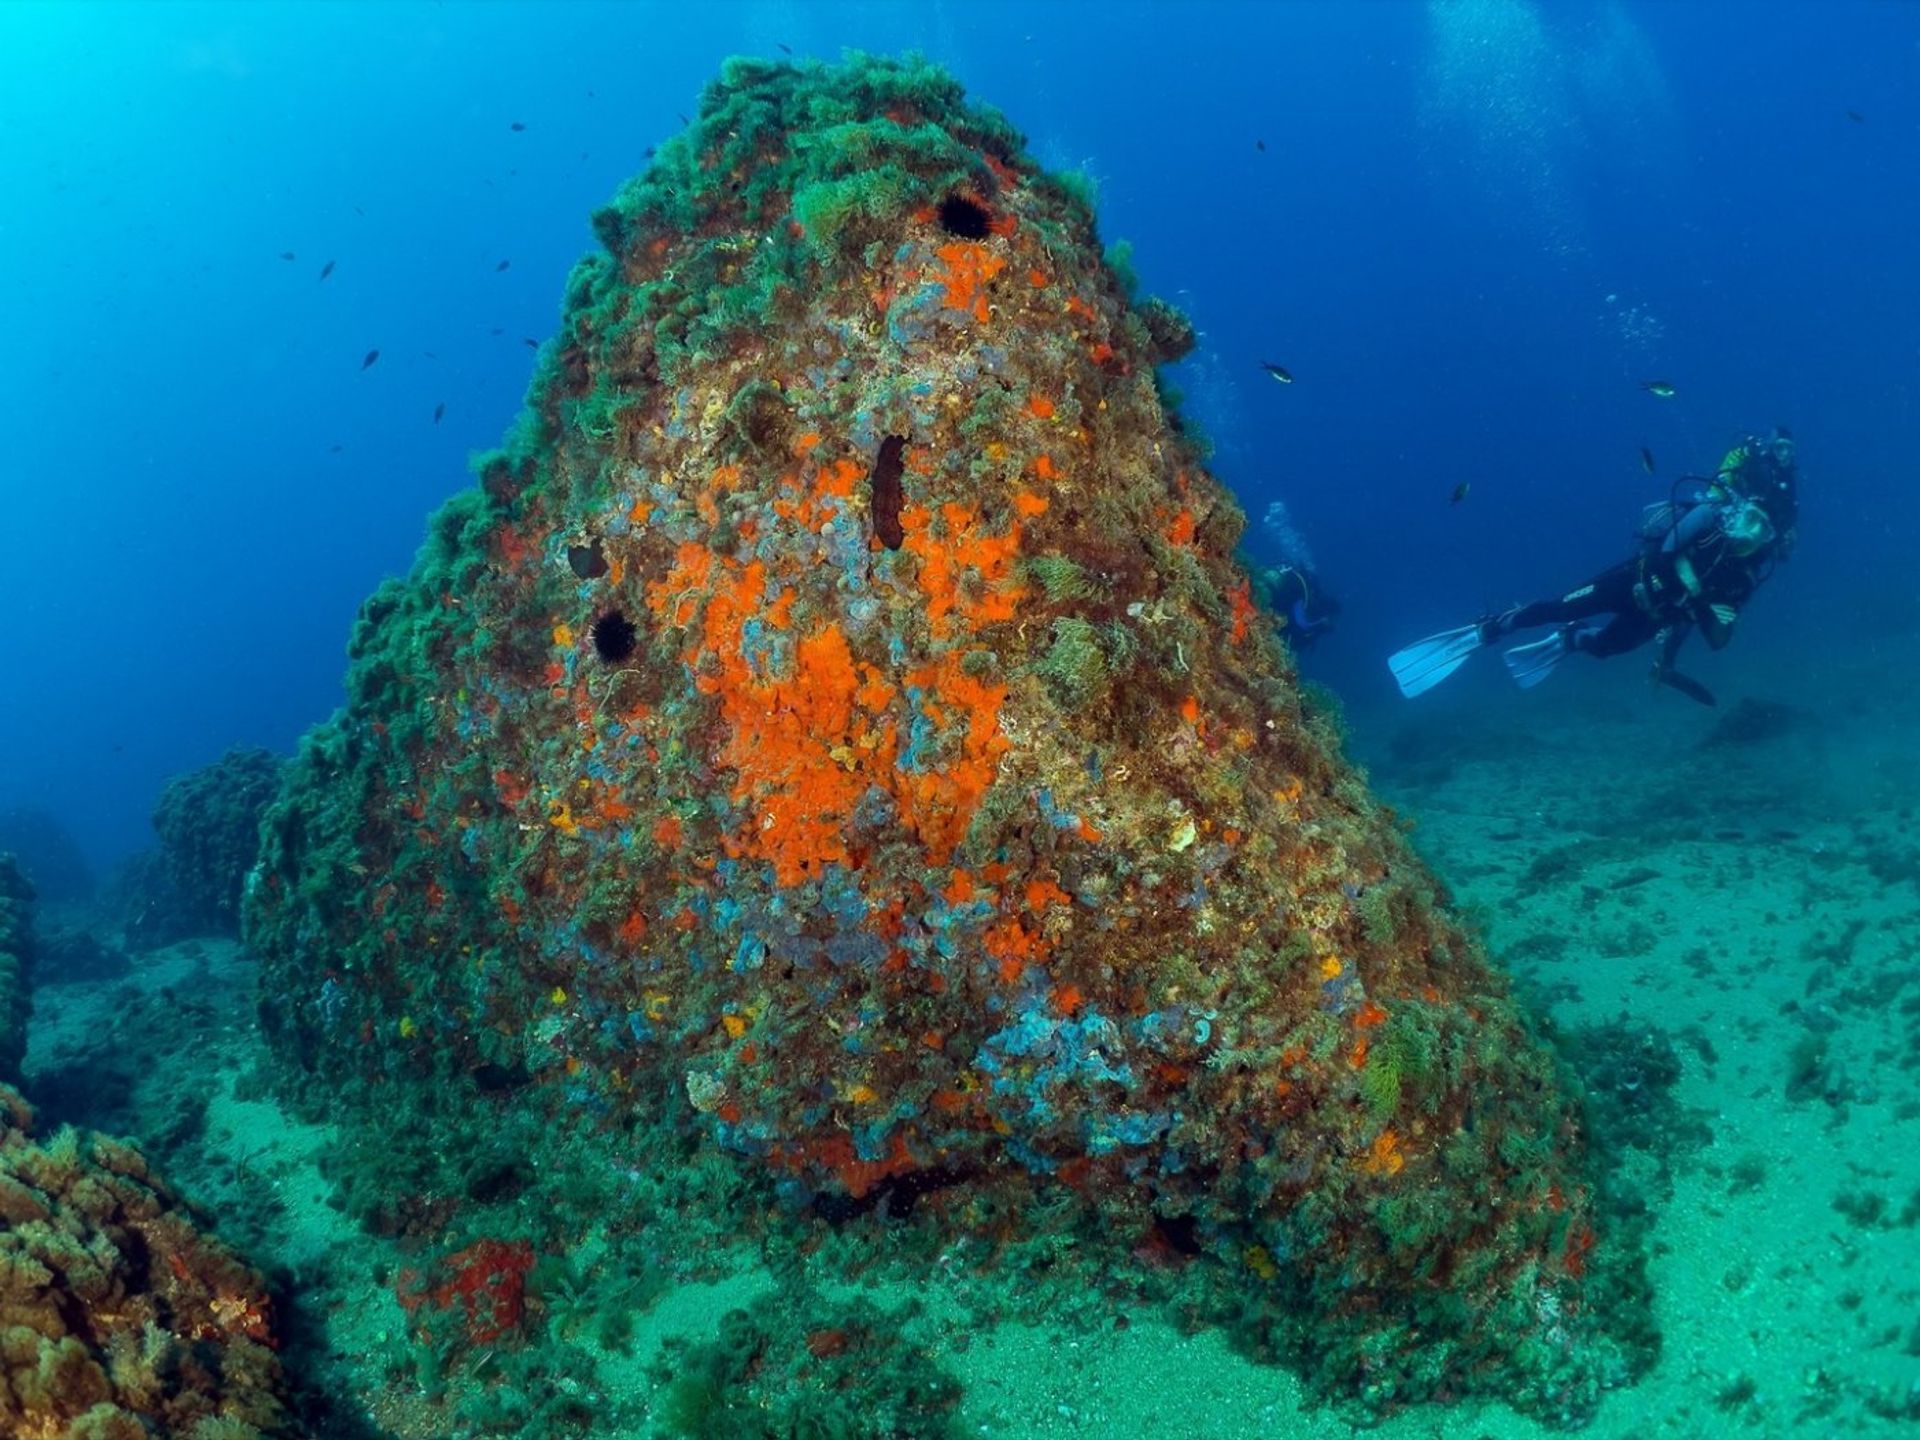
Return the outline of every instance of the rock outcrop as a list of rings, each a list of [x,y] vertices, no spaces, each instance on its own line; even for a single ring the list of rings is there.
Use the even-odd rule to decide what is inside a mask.
[[[1038,1197],[1068,1197],[1109,1238],[1116,1265],[1148,1244],[1233,1294],[1248,1323],[1330,1390],[1390,1401],[1492,1391],[1552,1415],[1576,1415],[1617,1362],[1586,1292],[1609,1241],[1597,1233],[1576,1105],[1497,974],[1297,687],[1291,662],[1233,557],[1243,518],[1170,411],[1155,372],[1193,342],[1190,327],[1107,265],[1082,191],[1037,167],[1010,126],[930,65],[857,59],[842,68],[731,62],[692,123],[595,220],[604,249],[578,266],[519,429],[437,519],[413,573],[371,597],[353,635],[346,709],[309,737],[266,827],[248,934],[265,958],[265,1015],[288,1066],[379,1113],[429,1093],[550,1114],[556,1137],[652,1126],[772,1176],[789,1202],[841,1220],[877,1206],[934,1227],[1016,1233]]]

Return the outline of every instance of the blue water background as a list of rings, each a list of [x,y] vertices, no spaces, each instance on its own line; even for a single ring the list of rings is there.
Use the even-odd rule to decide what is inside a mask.
[[[1097,176],[1104,237],[1131,240],[1145,286],[1189,308],[1205,338],[1176,381],[1219,444],[1218,467],[1254,516],[1282,497],[1346,607],[1342,629],[1307,665],[1361,708],[1397,701],[1381,659],[1396,644],[1494,605],[1556,589],[1618,556],[1637,508],[1749,427],[1791,424],[1807,471],[1800,552],[1756,603],[1739,644],[1757,659],[1860,646],[1913,621],[1920,510],[1920,7],[1888,4],[1463,3],[1443,4],[6,5],[0,8],[0,409],[0,802],[55,809],[102,862],[140,845],[162,780],[244,741],[283,749],[337,704],[352,615],[382,576],[405,570],[433,506],[467,482],[465,460],[508,428],[573,261],[592,247],[587,218],[672,130],[725,55],[923,49],[1015,119],[1044,163]],[[1639,388],[1655,377],[1680,388],[1664,403]],[[1263,377],[1262,359],[1290,368],[1291,388]]]

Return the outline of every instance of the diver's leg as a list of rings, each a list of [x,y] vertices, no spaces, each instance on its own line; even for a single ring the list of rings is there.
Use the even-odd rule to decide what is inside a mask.
[[[1691,629],[1690,625],[1682,622],[1669,625],[1659,633],[1660,650],[1655,669],[1656,678],[1661,678],[1673,670],[1674,662]]]
[[[1563,626],[1606,614],[1623,615],[1635,609],[1632,593],[1638,569],[1637,563],[1630,562],[1611,568],[1557,599],[1543,600],[1520,606],[1481,622],[1483,640],[1488,641],[1518,630],[1543,626]]]
[[[1716,698],[1710,690],[1699,682],[1678,672],[1674,665],[1676,655],[1693,627],[1685,621],[1672,624],[1660,632],[1660,652],[1651,672],[1651,677],[1655,682],[1672,688],[1701,704],[1711,707],[1717,704]]]
[[[1628,652],[1644,644],[1659,632],[1655,622],[1638,610],[1628,610],[1614,614],[1604,625],[1577,626],[1569,631],[1568,642],[1571,648],[1602,659]]]

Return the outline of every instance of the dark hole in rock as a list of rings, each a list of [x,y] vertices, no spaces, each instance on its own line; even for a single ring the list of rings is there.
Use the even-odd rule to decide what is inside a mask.
[[[596,651],[601,659],[609,663],[620,663],[631,657],[637,646],[637,632],[635,626],[620,611],[611,611],[595,620],[591,632]]]
[[[471,1074],[476,1087],[481,1093],[494,1094],[519,1088],[530,1082],[531,1076],[523,1066],[517,1065],[509,1066],[491,1062],[478,1066]]]
[[[471,1176],[468,1183],[468,1197],[479,1203],[493,1203],[511,1199],[525,1190],[528,1177],[514,1162],[502,1162],[480,1170]]]
[[[1161,1240],[1176,1253],[1187,1256],[1196,1256],[1204,1252],[1199,1240],[1196,1217],[1189,1215],[1161,1216],[1156,1222],[1156,1230]]]
[[[969,1178],[966,1171],[942,1166],[935,1166],[911,1172],[892,1178],[888,1188],[885,1212],[889,1219],[903,1219],[909,1217],[920,1197]]]
[[[977,240],[986,238],[990,232],[991,215],[985,207],[964,195],[950,194],[938,206],[938,222],[947,233],[963,238]]]
[[[902,436],[890,435],[883,440],[869,476],[870,506],[875,534],[889,550],[898,550],[905,540],[900,517],[904,499],[902,483],[906,439]]]
[[[596,540],[588,545],[571,545],[568,549],[568,562],[574,573],[582,579],[596,579],[608,573],[609,567],[601,548],[600,542]]]
[[[813,1200],[814,1213],[830,1224],[837,1226],[879,1209],[886,1218],[898,1220],[908,1218],[922,1196],[970,1178],[972,1171],[934,1165],[925,1170],[885,1178],[861,1195],[828,1191],[817,1194]]]
[[[883,1192],[876,1189],[858,1198],[842,1192],[822,1192],[814,1196],[812,1204],[815,1213],[830,1225],[840,1225],[870,1211],[879,1200]]]

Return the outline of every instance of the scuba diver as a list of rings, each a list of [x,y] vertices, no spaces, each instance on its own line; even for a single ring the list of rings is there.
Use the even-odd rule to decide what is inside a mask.
[[[1275,567],[1258,569],[1255,574],[1278,625],[1297,653],[1308,651],[1333,628],[1341,607],[1339,602],[1325,587],[1311,568],[1302,563],[1284,563]]]
[[[1708,688],[1673,668],[1686,637],[1697,628],[1714,651],[1729,643],[1740,609],[1797,542],[1798,477],[1794,439],[1786,427],[1776,427],[1768,437],[1748,436],[1727,453],[1713,479],[1688,475],[1675,482],[1668,500],[1647,506],[1638,528],[1639,552],[1561,597],[1515,607],[1421,641],[1394,654],[1388,662],[1402,693],[1412,698],[1437,685],[1477,651],[1516,631],[1550,625],[1556,628],[1547,638],[1512,647],[1503,657],[1513,680],[1524,689],[1541,683],[1565,655],[1578,651],[1602,658],[1625,653],[1655,639],[1660,643],[1652,678],[1707,706],[1717,703]]]
[[[1309,651],[1333,626],[1341,606],[1322,583],[1304,538],[1296,528],[1283,501],[1275,500],[1267,506],[1259,527],[1258,538],[1250,543],[1246,570],[1260,589],[1268,608],[1297,653]]]

